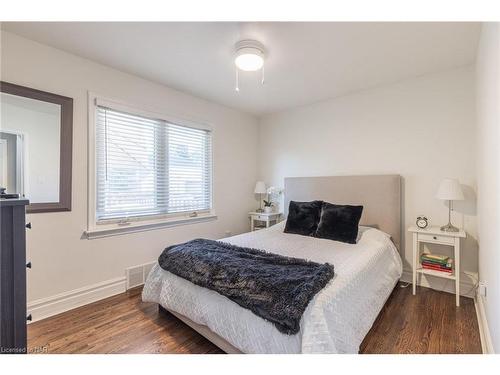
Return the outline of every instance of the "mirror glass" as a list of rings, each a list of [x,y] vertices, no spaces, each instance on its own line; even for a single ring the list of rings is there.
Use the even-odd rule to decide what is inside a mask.
[[[1,111],[0,118],[0,186],[5,187],[8,193],[17,193],[28,198],[31,203],[37,203],[58,202],[60,195],[60,153],[61,131],[61,105],[20,96],[13,95],[2,92],[0,96]]]

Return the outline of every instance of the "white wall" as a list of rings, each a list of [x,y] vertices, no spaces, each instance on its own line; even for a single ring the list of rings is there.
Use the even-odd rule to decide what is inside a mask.
[[[452,221],[459,226],[465,228],[469,235],[462,253],[463,270],[477,272],[477,238],[475,199],[475,147],[474,72],[470,66],[462,69],[420,77],[388,86],[373,89],[264,117],[260,127],[260,178],[268,183],[283,186],[284,177],[301,176],[379,174],[401,174],[404,180],[404,203],[403,224],[405,229],[414,223],[417,216],[424,213],[435,226],[447,223],[448,210],[444,203],[434,198],[440,180],[444,177],[457,177],[466,188],[467,201],[456,206]],[[411,269],[411,236],[405,235],[405,269]],[[429,278],[433,286],[439,289],[453,285],[442,285],[442,280]]]
[[[500,23],[495,23],[483,24],[478,52],[476,69],[477,79],[477,124],[478,128],[477,143],[478,198],[479,254],[479,263],[480,279],[487,284],[487,296],[483,299],[491,338],[496,352],[500,352],[500,234],[500,220],[499,216],[500,208],[500,171],[500,74]]]
[[[56,294],[122,276],[126,267],[153,261],[158,257],[162,249],[168,245],[198,237],[218,238],[224,236],[227,230],[234,234],[248,230],[247,212],[255,207],[253,189],[257,174],[257,166],[255,154],[258,138],[258,128],[256,119],[250,116],[171,89],[20,37],[10,33],[2,32],[1,73],[2,80],[74,98],[72,212],[66,212],[29,215],[28,220],[32,222],[33,228],[27,235],[27,254],[33,265],[28,277],[28,301],[52,296]],[[151,110],[171,114],[179,118],[198,120],[212,124],[214,128],[214,201],[218,220],[209,222],[92,240],[81,239],[87,220],[87,90]]]

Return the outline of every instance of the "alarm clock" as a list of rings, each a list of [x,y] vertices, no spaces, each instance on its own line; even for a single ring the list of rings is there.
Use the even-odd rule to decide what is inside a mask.
[[[417,228],[423,229],[427,228],[428,224],[428,219],[424,216],[419,216],[418,218],[417,216],[416,225],[419,227]]]

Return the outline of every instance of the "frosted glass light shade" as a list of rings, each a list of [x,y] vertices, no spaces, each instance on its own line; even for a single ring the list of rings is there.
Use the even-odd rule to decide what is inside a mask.
[[[238,55],[235,59],[235,65],[240,69],[244,71],[256,71],[262,68],[263,64],[264,64],[264,60],[261,54],[257,53],[243,53]]]
[[[264,46],[259,42],[255,40],[242,40],[237,42],[235,46],[235,58],[234,62],[238,69],[245,71],[256,71],[262,68],[264,64]]]
[[[458,179],[446,178],[441,181],[439,188],[436,194],[436,199],[447,200],[464,200],[464,196]]]
[[[266,192],[266,186],[264,182],[262,181],[258,181],[255,186],[254,194],[265,194]]]

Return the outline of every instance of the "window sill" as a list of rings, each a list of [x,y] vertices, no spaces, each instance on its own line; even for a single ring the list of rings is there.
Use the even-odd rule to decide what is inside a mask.
[[[95,229],[84,231],[83,237],[89,240],[94,239],[113,236],[146,231],[171,227],[192,224],[216,220],[217,216],[213,214],[195,217],[181,218],[145,223],[136,223],[125,226],[120,226],[116,225],[100,229]]]

